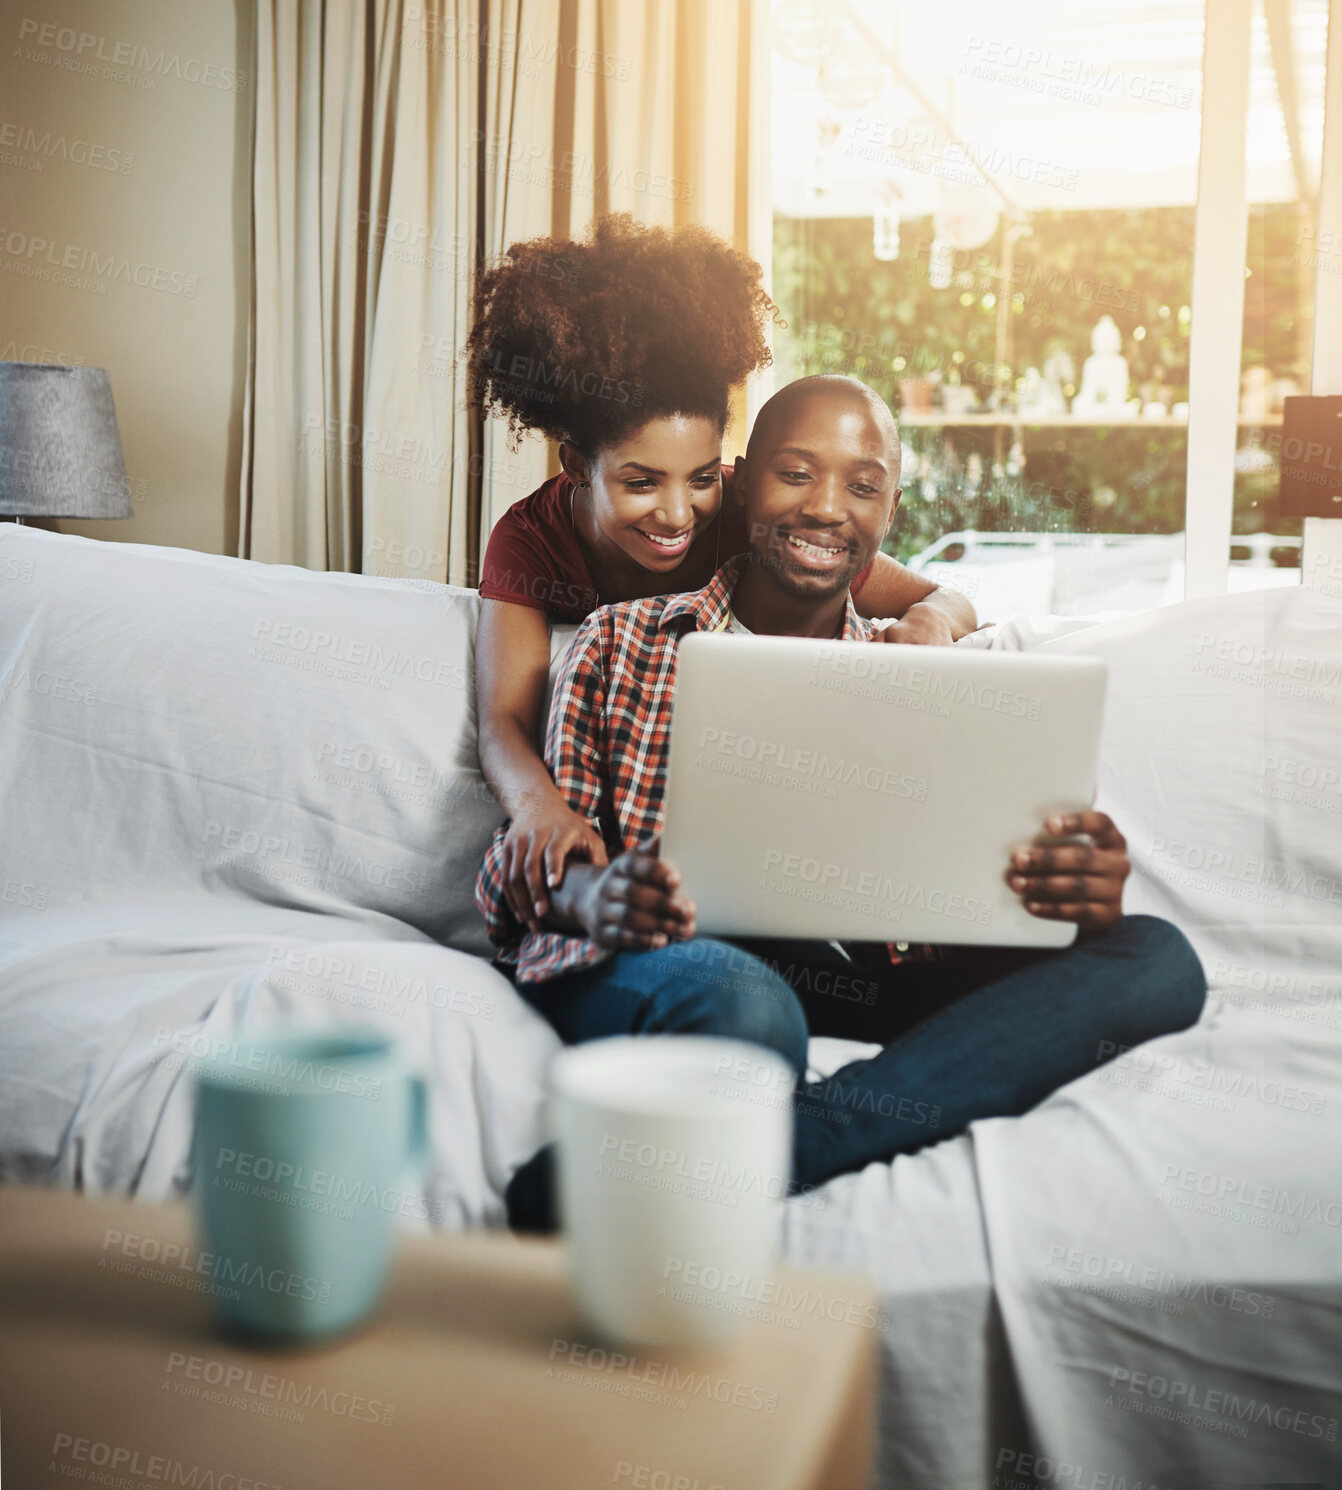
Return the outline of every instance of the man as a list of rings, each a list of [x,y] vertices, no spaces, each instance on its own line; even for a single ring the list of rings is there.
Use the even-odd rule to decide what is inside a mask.
[[[840,1034],[881,1044],[879,1055],[847,1066],[830,1079],[797,1087],[792,1182],[799,1188],[950,1136],[978,1117],[1021,1114],[1066,1082],[1095,1067],[1100,1050],[1129,1047],[1196,1022],[1206,993],[1201,965],[1181,932],[1157,918],[1122,916],[1122,888],[1130,868],[1124,839],[1107,814],[1089,811],[1049,819],[1049,835],[1085,834],[1086,843],[1017,849],[1005,872],[1031,915],[1078,924],[1077,943],[1059,952],[967,948],[896,961],[886,948],[838,949],[824,943],[729,942],[695,938],[695,909],[658,850],[678,638],[690,630],[714,630],[868,641],[876,630],[852,608],[848,585],[878,551],[899,502],[900,441],[884,401],[854,379],[826,376],[793,382],[764,406],[751,436],[739,491],[751,539],[751,551],[728,562],[703,590],[606,606],[587,618],[574,637],[552,705],[545,756],[560,792],[604,837],[609,865],[569,863],[541,931],[526,931],[507,911],[499,864],[501,829],[482,866],[476,894],[505,971],[568,1043],[626,1033],[700,1033],[744,1039],[772,1048],[804,1078],[808,1034]],[[552,1227],[548,1151],[515,1176],[509,1191],[510,1220],[521,1229]]]

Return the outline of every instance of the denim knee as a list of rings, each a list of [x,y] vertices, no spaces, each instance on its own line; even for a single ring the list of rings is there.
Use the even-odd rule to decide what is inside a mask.
[[[668,968],[668,974],[691,987],[694,1010],[690,1026],[695,1032],[742,1040],[769,1048],[779,1054],[798,1075],[806,1070],[808,1030],[802,1006],[788,983],[760,960],[732,945],[706,937],[684,945],[685,964],[677,971]]]
[[[1188,938],[1172,923],[1151,915],[1125,915],[1104,937],[1113,951],[1132,963],[1128,983],[1130,1016],[1144,1033],[1134,1033],[1133,1044],[1195,1025],[1204,1007],[1207,986],[1204,969]]]

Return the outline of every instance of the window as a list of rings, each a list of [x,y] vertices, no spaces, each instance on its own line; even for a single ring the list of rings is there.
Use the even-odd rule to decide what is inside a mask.
[[[983,620],[1031,610],[1090,614],[1165,604],[1184,598],[1193,270],[1203,106],[1203,0],[996,4],[986,0],[772,0],[773,289],[789,325],[775,335],[779,381],[817,371],[846,371],[873,385],[899,411],[905,447],[903,502],[886,548],[914,568],[970,594]],[[1232,545],[1225,553],[1233,587],[1298,577],[1299,525],[1276,516],[1273,434],[1283,391],[1308,389],[1311,271],[1302,263],[1322,137],[1322,69],[1327,0],[1294,0],[1288,26],[1256,18],[1247,164],[1251,211]]]
[[[1233,529],[1229,583],[1232,590],[1300,583],[1302,519],[1285,517],[1277,510],[1283,397],[1310,393],[1315,271],[1342,272],[1342,245],[1319,242],[1317,203],[1322,148],[1328,0],[1291,0],[1286,4],[1256,5],[1252,45],[1247,162],[1249,204],[1239,418],[1241,431],[1235,461]]]

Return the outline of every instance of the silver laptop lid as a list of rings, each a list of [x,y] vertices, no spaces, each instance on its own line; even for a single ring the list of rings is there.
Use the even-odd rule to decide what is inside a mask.
[[[1005,880],[1011,848],[1037,838],[1047,815],[1091,806],[1107,669],[1098,659],[778,637],[692,634],[680,642],[669,754],[662,856],[681,872],[701,934],[1056,947],[1074,940],[1076,926],[1031,917]]]

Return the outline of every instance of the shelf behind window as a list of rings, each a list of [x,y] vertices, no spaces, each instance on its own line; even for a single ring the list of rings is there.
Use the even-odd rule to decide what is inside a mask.
[[[1170,416],[1159,418],[1140,416],[1116,419],[1096,415],[1034,417],[1027,415],[985,413],[949,416],[936,412],[920,412],[906,411],[896,416],[903,427],[947,427],[1098,428],[1122,429],[1131,427],[1187,429],[1188,418]],[[1242,418],[1237,421],[1240,428],[1267,428],[1280,427],[1282,421],[1279,415],[1251,420]]]

